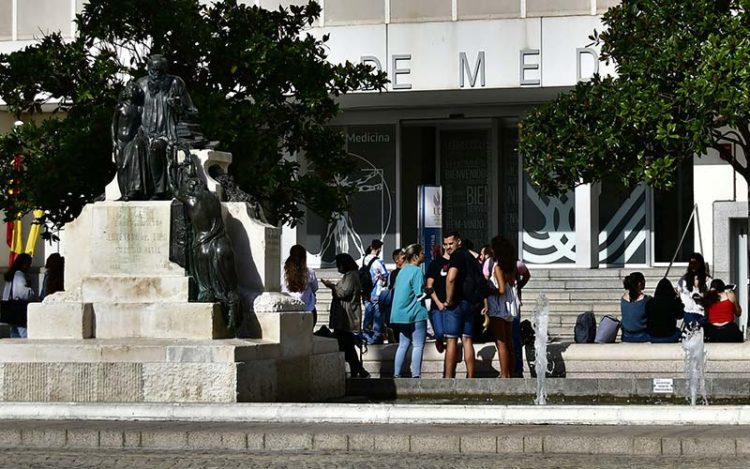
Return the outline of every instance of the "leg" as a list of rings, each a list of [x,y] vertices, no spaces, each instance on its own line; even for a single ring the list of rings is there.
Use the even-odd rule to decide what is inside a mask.
[[[313,308],[312,312],[313,318],[313,330],[314,330],[317,323],[317,312],[316,308]]]
[[[510,328],[510,324],[502,318],[492,318],[490,325],[496,344],[498,350],[499,364],[502,379],[511,377],[511,366],[512,362],[511,357],[511,353],[509,345],[509,335],[506,330]]]
[[[362,365],[356,353],[354,342],[354,337],[351,332],[339,330],[334,330],[334,335],[339,343],[339,350],[344,352],[345,356],[345,361],[349,364],[351,377],[356,377],[363,369]]]
[[[444,378],[454,378],[457,364],[457,337],[446,337],[446,347],[444,363]]]
[[[399,338],[399,344],[396,353],[394,363],[394,369],[393,373],[395,378],[401,377],[401,374],[405,357],[412,340],[413,324],[401,324]]]
[[[373,304],[373,339],[372,344],[383,344],[382,329],[382,318],[380,305],[378,301],[374,301]]]
[[[473,306],[467,302],[463,301],[459,306],[460,315],[463,323],[462,328],[462,339],[463,353],[466,366],[467,378],[475,378],[475,369],[476,359],[473,344],[474,324],[475,310]]]
[[[363,316],[362,329],[363,331],[372,330],[372,325],[374,313],[373,309],[373,305],[371,301],[365,301],[364,318]]]
[[[426,330],[427,320],[423,321],[420,321],[414,324],[414,330],[412,338],[412,351],[411,372],[412,378],[417,378],[421,376],[421,370],[423,354],[426,337]]]
[[[466,366],[467,378],[475,378],[475,370],[476,362],[475,351],[473,345],[473,340],[471,337],[463,336],[462,338],[462,342],[464,358]]]

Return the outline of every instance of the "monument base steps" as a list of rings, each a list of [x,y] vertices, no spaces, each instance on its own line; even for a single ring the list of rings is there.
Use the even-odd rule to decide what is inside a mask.
[[[345,387],[344,362],[335,339],[313,337],[309,354],[284,355],[280,344],[263,339],[191,340],[140,339],[38,340],[12,339],[0,341],[0,401],[80,402],[230,402],[323,400],[343,396]]]

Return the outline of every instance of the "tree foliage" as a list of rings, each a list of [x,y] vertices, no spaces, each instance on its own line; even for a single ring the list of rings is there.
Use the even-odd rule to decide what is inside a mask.
[[[350,171],[342,134],[325,125],[339,112],[335,97],[356,89],[382,89],[386,81],[385,75],[361,64],[327,62],[326,37],[315,38],[305,32],[322,12],[314,0],[307,5],[267,10],[227,0],[205,4],[196,0],[91,0],[77,17],[78,36],[68,41],[53,33],[25,50],[0,55],[0,97],[25,124],[0,138],[0,208],[11,214],[39,207],[46,209],[48,220],[59,226],[75,218],[85,204],[100,194],[114,175],[109,127],[118,94],[125,83],[144,74],[147,56],[159,52],[170,60],[170,72],[183,78],[200,114],[199,121],[207,139],[220,141],[217,149],[231,152],[235,161],[230,169],[241,188],[259,200],[269,220],[276,224],[298,222],[302,215],[301,204],[324,216],[347,205],[347,189],[334,185],[334,176]],[[309,169],[302,173],[299,163],[284,156],[304,153]],[[24,155],[24,165],[19,172],[12,163],[16,154]],[[32,116],[43,112],[41,120]]]
[[[582,183],[601,181],[619,182],[628,187],[643,181],[657,188],[672,187],[674,172],[680,162],[713,148],[749,181],[750,173],[746,162],[734,160],[721,145],[734,141],[750,156],[750,0],[697,0],[689,2],[677,2],[670,0],[623,0],[621,4],[608,10],[603,17],[604,31],[591,37],[601,48],[601,60],[615,63],[617,78],[596,76],[591,81],[577,84],[573,90],[530,112],[521,124],[520,148],[530,180],[545,194],[558,195]]]

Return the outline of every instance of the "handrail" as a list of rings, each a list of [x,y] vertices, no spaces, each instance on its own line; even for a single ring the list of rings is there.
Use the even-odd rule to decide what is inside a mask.
[[[681,238],[667,269],[663,278],[667,278],[673,264],[681,248],[688,231],[693,220],[695,217],[698,230],[699,241],[701,252],[702,254],[703,248],[702,241],[702,237],[700,233],[700,224],[698,214],[698,204],[696,203],[693,208],[691,214]]]

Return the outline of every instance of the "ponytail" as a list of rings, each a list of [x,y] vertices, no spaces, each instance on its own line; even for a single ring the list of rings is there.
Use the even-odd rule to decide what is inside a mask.
[[[636,301],[640,294],[645,283],[645,278],[642,273],[638,272],[633,272],[624,278],[623,283],[624,288],[628,291],[629,302],[632,302]]]

